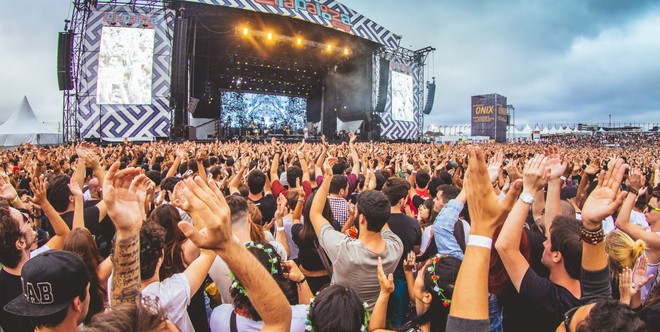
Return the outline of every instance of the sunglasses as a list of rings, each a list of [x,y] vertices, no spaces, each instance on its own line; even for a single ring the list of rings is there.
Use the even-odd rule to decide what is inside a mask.
[[[647,208],[649,212],[652,211],[659,211],[660,213],[660,207],[655,207],[650,204],[647,204]]]
[[[565,331],[569,332],[570,330],[570,324],[575,313],[580,307],[580,305],[569,310],[565,313],[564,314],[564,323]]]
[[[25,213],[21,213],[21,214],[23,218],[24,224],[21,228],[19,233],[23,234],[25,229],[26,229],[26,226],[30,226],[34,231],[34,226],[31,221],[30,216]]]

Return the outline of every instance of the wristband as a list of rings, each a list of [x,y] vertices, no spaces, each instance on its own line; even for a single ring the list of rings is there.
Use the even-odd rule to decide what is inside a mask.
[[[19,202],[20,200],[19,196],[17,195],[15,198],[9,201],[10,204],[13,205]]]
[[[631,187],[628,187],[627,189],[629,193],[631,193],[637,196],[639,196],[639,192],[638,190]]]
[[[560,175],[560,179],[565,182],[566,182],[567,178],[566,177],[562,175],[561,177]]]
[[[474,235],[470,235],[468,239],[468,241],[467,245],[470,246],[476,246],[485,248],[490,250],[492,247],[492,239],[484,236]]]
[[[297,202],[304,202],[304,199],[298,199]]]
[[[580,227],[581,239],[585,242],[594,245],[596,245],[604,241],[605,237],[604,230],[602,226],[598,229],[594,230],[590,230],[586,228],[583,226]]]
[[[306,282],[306,277],[302,277],[304,278],[302,279],[301,280],[296,282],[297,284],[301,284],[305,282]]]
[[[285,229],[285,227],[277,227],[276,230],[279,231],[284,231]]]

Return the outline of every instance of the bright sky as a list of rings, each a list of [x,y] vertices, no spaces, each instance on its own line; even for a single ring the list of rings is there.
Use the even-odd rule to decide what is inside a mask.
[[[470,123],[470,95],[497,93],[508,97],[508,103],[516,107],[516,124],[596,122],[605,123],[611,113],[613,122],[660,122],[660,5],[660,1],[580,0],[510,0],[490,1],[420,0],[416,1],[386,0],[342,0],[343,3],[403,37],[402,46],[414,49],[433,46],[438,49],[428,60],[427,75],[436,77],[437,91],[434,108],[426,123],[440,125]],[[62,122],[62,95],[57,88],[56,62],[57,56],[57,32],[61,31],[70,12],[68,0],[0,0],[3,10],[0,16],[0,61],[4,66],[0,73],[3,91],[0,95],[0,122],[4,121],[18,106],[23,96],[27,95],[35,112],[43,121]]]

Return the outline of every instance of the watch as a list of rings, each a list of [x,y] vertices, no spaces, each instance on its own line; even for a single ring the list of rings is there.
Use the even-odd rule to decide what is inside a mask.
[[[531,193],[525,192],[523,192],[520,196],[520,200],[525,203],[531,205],[534,201],[534,197]]]

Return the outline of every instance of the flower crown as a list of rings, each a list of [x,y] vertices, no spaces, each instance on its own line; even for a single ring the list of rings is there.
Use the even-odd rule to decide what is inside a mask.
[[[307,318],[305,322],[305,331],[309,332],[313,332],[314,331],[310,315],[310,312],[314,304],[314,302],[315,298],[311,298],[310,303],[307,309]],[[365,302],[363,302],[364,314],[364,319],[363,323],[360,328],[360,332],[365,332],[368,330],[368,326],[370,318],[369,312],[368,309],[368,304]],[[319,293],[317,291],[316,295],[317,297]]]
[[[444,293],[444,289],[438,285],[438,280],[439,278],[436,273],[436,266],[442,258],[448,257],[448,254],[438,254],[432,258],[431,265],[426,270],[431,273],[431,278],[434,284],[433,291],[435,292],[442,298],[444,307],[448,307],[451,303],[451,300],[446,297]]]
[[[245,244],[246,249],[256,248],[261,250],[265,252],[269,257],[268,261],[271,265],[269,271],[271,275],[275,275],[279,272],[278,267],[280,266],[278,258],[273,254],[273,249],[267,248],[262,244],[258,243],[256,244],[252,241]],[[233,273],[230,273],[230,277],[231,277],[233,281],[230,287],[238,290],[242,294],[247,297],[248,296],[246,291],[242,284],[238,280]]]

